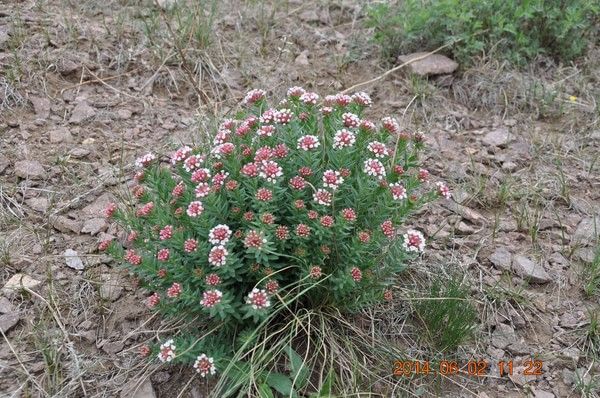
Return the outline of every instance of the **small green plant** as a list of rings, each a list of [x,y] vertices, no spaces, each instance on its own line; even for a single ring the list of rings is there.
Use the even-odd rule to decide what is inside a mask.
[[[591,264],[590,264],[584,268],[584,281],[585,279],[584,290],[585,294],[589,297],[597,294],[600,287],[600,245],[596,250],[595,256]]]
[[[407,133],[392,116],[383,118],[380,127],[362,116],[372,99],[365,93],[329,95],[322,99],[316,94],[294,86],[276,107],[268,106],[265,90],[251,90],[244,100],[245,107],[232,119],[223,120],[214,135],[212,146],[181,147],[172,154],[170,163],[161,163],[162,156],[149,153],[137,159],[136,184],[120,208],[113,202],[105,214],[120,223],[124,239],[103,241],[99,246],[121,261],[149,293],[147,305],[167,317],[183,318],[189,323],[154,348],[144,347],[144,353],[165,362],[192,364],[201,376],[214,375],[232,363],[242,362],[249,349],[253,356],[263,345],[255,337],[288,313],[296,320],[303,309],[332,309],[349,313],[379,302],[391,300],[393,279],[406,267],[406,261],[424,251],[425,238],[420,231],[401,228],[407,217],[430,201],[452,196],[444,182],[431,183],[429,172],[419,166],[418,158],[423,146],[423,133]],[[284,372],[255,372],[256,359],[246,361],[262,385],[280,391],[291,377]],[[281,353],[268,350],[260,362],[277,361]],[[297,361],[288,349],[282,347],[291,361]]]
[[[415,314],[424,326],[425,338],[430,344],[441,351],[452,351],[473,336],[477,322],[477,310],[469,300],[469,287],[454,277],[447,281],[437,278],[432,283],[429,296],[417,300],[415,307]]]
[[[578,0],[566,2],[559,0],[533,0],[527,1],[507,0],[405,0],[379,4],[368,9],[367,25],[375,29],[374,38],[381,46],[384,56],[393,57],[405,52],[432,50],[446,43],[456,41],[449,50],[455,58],[466,64],[473,56],[488,53],[522,66],[542,53],[562,62],[568,62],[583,55],[598,33],[600,6],[597,2]]]

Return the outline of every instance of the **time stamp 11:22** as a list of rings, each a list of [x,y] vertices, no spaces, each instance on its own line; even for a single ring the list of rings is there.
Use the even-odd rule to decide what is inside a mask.
[[[485,360],[473,360],[463,363],[457,361],[443,360],[436,362],[413,360],[400,360],[394,361],[393,370],[394,376],[405,377],[409,377],[423,375],[441,375],[445,376],[464,375],[479,377],[490,376],[506,377],[517,373],[526,376],[539,376],[543,374],[543,360],[528,359],[517,363],[511,360],[499,361],[495,363],[491,363]]]

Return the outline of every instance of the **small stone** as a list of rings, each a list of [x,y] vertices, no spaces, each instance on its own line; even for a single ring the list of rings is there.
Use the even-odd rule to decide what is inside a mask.
[[[132,114],[132,112],[128,109],[120,109],[117,111],[117,115],[119,119],[124,120],[131,118]]]
[[[492,254],[489,258],[490,262],[498,268],[502,270],[510,270],[512,262],[512,255],[506,247],[498,247]]]
[[[3,292],[8,293],[19,290],[24,289],[30,289],[32,290],[41,284],[41,282],[25,274],[18,273],[12,276],[6,283],[2,289]]]
[[[46,172],[43,166],[39,161],[33,160],[23,160],[15,163],[15,174],[19,177],[25,179],[46,179]]]
[[[542,390],[535,389],[534,392],[534,398],[555,398],[555,396],[553,393]]]
[[[593,263],[596,257],[596,251],[594,248],[590,247],[581,247],[583,248],[579,248],[575,251],[575,255],[583,262],[589,264]]]
[[[475,228],[474,228],[471,226],[462,221],[460,221],[456,226],[456,230],[461,233],[461,234],[466,235],[472,234],[476,232]]]
[[[93,218],[85,221],[81,230],[82,233],[88,233],[93,236],[107,229],[107,224],[105,218]]]
[[[87,330],[79,333],[79,336],[83,339],[88,343],[90,344],[94,344],[96,341],[96,332],[93,330]]]
[[[444,74],[452,74],[458,67],[458,63],[451,59],[441,54],[433,54],[421,59],[410,63],[407,67],[411,72],[421,76],[426,76]],[[397,58],[400,64],[405,63],[424,56],[428,53],[425,52],[419,52],[406,55],[402,55]]]
[[[13,313],[3,314],[5,315],[0,315],[0,330],[2,333],[6,333],[11,329],[19,322],[20,318],[20,313],[16,312],[11,312]]]
[[[600,233],[600,219],[596,219],[589,217],[581,220],[576,229],[572,237],[572,242],[585,245],[590,244],[596,240]]]
[[[84,148],[78,147],[77,147],[70,150],[69,153],[70,156],[76,159],[80,159],[85,157],[89,155],[91,153],[90,150]]]
[[[133,383],[127,386],[122,390],[121,394],[121,398],[156,398],[156,394],[154,388],[149,380],[145,380],[142,384],[138,386],[137,383]]]
[[[37,117],[41,119],[47,119],[50,114],[50,103],[49,99],[35,96],[30,96],[29,99],[32,104],[34,108],[34,111]]]
[[[71,249],[67,249],[64,253],[65,261],[67,266],[74,269],[79,270],[83,270],[85,267],[80,257],[79,257],[77,252]]]
[[[295,63],[298,65],[306,66],[310,64],[308,58],[308,50],[304,50],[306,51],[302,51],[295,59]]]
[[[71,117],[68,121],[72,124],[80,124],[85,121],[93,117],[96,113],[94,109],[85,101],[80,101],[75,107],[72,112]]]
[[[109,354],[115,354],[121,351],[124,347],[124,343],[121,341],[113,342],[107,341],[102,344],[102,350]]]
[[[514,382],[518,386],[522,387],[529,383],[530,382],[535,380],[537,376],[533,375],[524,375],[525,367],[526,366],[516,366],[514,369],[513,373],[509,375],[510,380]]]
[[[68,75],[75,71],[79,69],[80,65],[71,59],[67,58],[62,58],[61,62],[59,62],[57,66],[57,70],[60,74],[64,75]]]
[[[516,341],[516,335],[514,329],[509,325],[498,323],[495,330],[492,334],[491,341],[493,346],[500,349],[504,349],[514,342]]]
[[[44,213],[48,210],[50,203],[50,202],[47,198],[43,197],[39,197],[35,198],[31,198],[26,200],[25,203],[32,209],[38,212]]]
[[[64,233],[73,232],[79,235],[83,224],[79,221],[71,219],[65,216],[57,216],[51,220],[51,223],[54,228]]]
[[[14,312],[14,307],[12,303],[6,298],[4,297],[0,297],[0,313],[2,314],[11,313],[13,310]]]
[[[108,193],[104,193],[93,201],[92,203],[84,207],[82,211],[84,214],[93,218],[98,217],[104,217],[104,211],[109,203],[113,203],[117,201],[116,200],[113,195]]]
[[[90,136],[82,141],[82,144],[87,146],[92,145],[94,144],[96,140]]]
[[[513,258],[512,265],[513,270],[520,276],[533,282],[538,283],[546,283],[551,281],[551,278],[545,270],[541,264],[536,264],[526,257],[521,255],[518,255]]]
[[[519,166],[515,163],[511,161],[507,161],[502,164],[502,169],[506,171],[511,171],[509,172],[515,171],[518,167]]]
[[[577,318],[572,314],[567,312],[567,313],[562,314],[559,319],[559,324],[561,327],[568,328],[573,328],[577,326],[578,322]]]
[[[57,130],[50,131],[49,135],[51,144],[52,143],[70,143],[73,141],[73,137],[70,131],[65,127],[63,127],[56,129]]]
[[[551,264],[554,264],[559,265],[564,267],[568,267],[569,266],[569,262],[562,254],[558,252],[554,252],[548,259]]]
[[[99,290],[100,297],[105,300],[108,300],[112,302],[116,301],[121,295],[123,290],[122,283],[121,279],[114,275],[110,274],[102,274],[101,276],[102,284]]]
[[[511,140],[511,136],[508,129],[504,127],[500,127],[487,133],[482,139],[483,144],[488,146],[499,147],[506,146]]]

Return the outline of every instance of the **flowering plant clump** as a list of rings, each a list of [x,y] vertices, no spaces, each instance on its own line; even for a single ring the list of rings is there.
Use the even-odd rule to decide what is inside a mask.
[[[123,242],[102,242],[100,247],[122,261],[148,293],[146,305],[166,315],[187,317],[192,327],[168,338],[152,350],[160,361],[189,363],[202,376],[218,374],[221,365],[235,348],[236,336],[257,326],[283,302],[290,308],[329,306],[347,310],[360,308],[370,303],[392,300],[392,279],[403,269],[406,259],[425,250],[425,238],[420,231],[402,227],[409,214],[435,198],[451,196],[444,182],[430,182],[430,173],[418,165],[418,155],[423,146],[423,134],[405,131],[394,118],[387,117],[376,123],[364,118],[363,111],[372,105],[366,93],[321,97],[294,86],[277,106],[268,105],[263,90],[251,90],[244,99],[245,108],[235,119],[222,120],[209,147],[181,147],[172,154],[169,162],[154,154],[146,154],[135,161],[138,168],[130,202],[121,206],[111,204],[105,212],[124,228]]]

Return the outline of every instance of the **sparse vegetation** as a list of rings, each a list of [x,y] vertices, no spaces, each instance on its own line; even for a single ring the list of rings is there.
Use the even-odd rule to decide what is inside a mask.
[[[470,301],[470,289],[461,279],[454,277],[450,280],[438,278],[432,282],[428,297],[416,298],[415,309],[415,316],[423,325],[423,336],[430,345],[443,352],[450,352],[473,337],[477,323],[477,310]]]
[[[232,0],[3,1],[0,13],[0,395],[55,398],[132,396],[136,387],[160,398],[247,396],[272,397],[395,396],[530,395],[598,398],[600,273],[598,229],[589,222],[598,218],[600,173],[598,12],[596,3],[545,1],[516,2],[434,1],[316,1]],[[381,301],[380,289],[373,289],[374,300],[358,310],[348,299],[339,311],[334,304],[300,307],[299,301],[281,292],[271,296],[271,313],[231,338],[227,357],[215,351],[218,378],[203,379],[191,365],[200,352],[184,350],[196,340],[183,341],[183,335],[199,335],[195,317],[163,317],[144,306],[148,291],[97,247],[102,240],[125,241],[115,222],[103,219],[101,208],[123,196],[130,205],[134,159],[152,150],[163,167],[171,150],[186,145],[202,149],[214,139],[217,120],[242,117],[237,112],[247,90],[266,87],[269,98],[283,98],[291,85],[322,92],[366,91],[378,106],[363,110],[362,118],[377,120],[395,114],[403,131],[423,131],[424,155],[433,181],[446,178],[453,191],[453,200],[435,202],[400,224],[424,232],[428,249],[408,264],[400,244],[388,259],[402,271],[385,283],[394,293],[391,301]],[[398,52],[430,50],[452,40],[442,53],[456,58],[461,67],[451,75],[421,77],[416,74],[387,71]],[[497,377],[496,363],[530,356],[544,359],[543,375],[525,378]],[[457,361],[457,374],[442,376],[431,374],[392,375],[394,361],[429,361],[433,371],[441,360]],[[171,335],[187,364],[162,364],[155,350],[152,362],[139,356]],[[470,377],[465,363],[483,358],[491,363],[487,377]],[[76,271],[66,264],[65,249],[75,250],[85,269]],[[524,256],[544,275],[531,279]],[[203,290],[189,296],[189,305],[199,307]],[[489,135],[509,134],[506,142],[490,142]],[[420,19],[434,21],[422,29]],[[351,259],[362,266],[364,256]],[[244,282],[253,287],[259,277]]]
[[[567,2],[558,0],[510,1],[495,0],[491,1],[466,0],[408,0],[404,1],[380,3],[368,9],[368,26],[374,28],[374,38],[382,47],[383,54],[387,57],[394,57],[400,54],[434,49],[448,42],[454,42],[450,50],[455,58],[466,64],[475,56],[486,54],[523,66],[540,56],[548,56],[559,62],[567,63],[585,54],[589,46],[596,44],[600,14],[600,5],[582,0]]]

